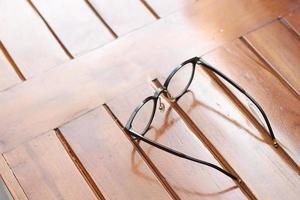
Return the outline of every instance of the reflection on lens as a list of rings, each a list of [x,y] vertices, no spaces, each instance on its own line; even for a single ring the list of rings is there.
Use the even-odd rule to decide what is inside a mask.
[[[175,98],[181,95],[185,90],[188,85],[192,75],[193,71],[193,65],[192,63],[188,63],[183,66],[175,73],[171,79],[167,88],[168,91],[172,98]]]
[[[264,128],[268,130],[267,127],[267,125],[263,117],[263,116],[260,111],[253,102],[247,99],[248,106],[251,112],[256,119]]]
[[[149,100],[142,106],[135,116],[132,123],[132,127],[134,131],[140,134],[141,134],[148,128],[147,126],[151,119],[152,114],[154,106],[154,102],[153,100]]]

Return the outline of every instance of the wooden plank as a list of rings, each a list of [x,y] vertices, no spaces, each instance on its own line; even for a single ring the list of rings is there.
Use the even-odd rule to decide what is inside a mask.
[[[244,36],[246,39],[254,48],[270,65],[299,95],[300,93],[300,83],[299,79],[300,75],[300,70],[299,66],[300,62],[300,41],[298,37],[284,26],[284,24],[277,21]]]
[[[169,154],[143,142],[138,143],[160,171],[165,179],[167,180],[181,199],[238,199],[242,199],[246,198],[239,189],[239,187],[228,177],[216,170],[203,165],[186,160],[180,158]],[[146,136],[155,141],[192,156],[219,166],[220,165],[203,143],[199,141],[188,127],[186,127],[182,120],[165,101],[165,112],[159,112],[158,109],[156,113],[150,129]],[[126,92],[126,94],[118,96],[107,104],[112,111],[121,122],[125,124],[134,108],[145,98],[150,95],[153,95],[154,91],[148,86],[143,84],[143,85]],[[147,118],[147,113],[143,113],[142,118]]]
[[[3,44],[11,56],[26,78],[32,77],[68,60],[69,59],[46,26],[43,22],[26,1],[20,0],[15,1],[5,0],[0,1],[0,28],[0,37]]]
[[[158,0],[145,0],[146,3],[150,5],[157,14],[161,17],[165,16],[177,10],[181,9],[185,6],[189,4],[191,4],[196,1],[194,0],[166,0],[162,1]]]
[[[200,69],[195,75],[193,82],[189,88],[190,92],[185,94],[179,101],[178,104],[181,108],[201,131],[204,135],[211,143],[222,155],[238,174],[254,194],[257,199],[297,199],[300,194],[299,186],[300,180],[298,175],[299,170],[293,169],[289,163],[286,156],[280,152],[276,150],[272,144],[271,139],[264,134],[257,131],[251,123],[237,108],[230,99],[228,99],[221,88]],[[233,51],[236,55],[240,52]],[[245,73],[242,69],[238,71]],[[235,67],[237,70],[242,68]]]
[[[97,199],[75,166],[62,145],[59,141],[54,132],[51,131],[27,143],[21,145],[9,152],[4,154],[5,157],[27,195],[28,199],[32,200],[49,199],[71,199],[69,200],[78,199]]]
[[[245,89],[251,95],[255,98],[265,111],[270,121],[275,135],[278,139],[281,145],[292,158],[296,161],[299,166],[300,162],[300,134],[299,136],[300,128],[299,124],[300,120],[300,108],[299,99],[275,77],[273,73],[269,71],[268,67],[263,63],[240,41],[235,41],[234,43],[218,50],[210,54],[205,57],[211,64],[217,67]],[[245,98],[240,98],[241,100],[249,110],[249,101],[245,101]]]
[[[299,8],[285,16],[284,17],[284,18],[293,29],[295,31],[296,31],[299,36],[300,36],[300,10]]]
[[[41,0],[31,0],[35,6],[53,30],[64,45],[73,56],[77,56],[84,53],[94,49],[102,46],[113,40],[114,38],[109,31],[104,25],[97,17],[83,0],[57,0],[53,1]]]
[[[2,199],[9,200],[13,200],[13,198],[8,188],[7,188],[6,184],[0,175],[0,198]]]
[[[5,57],[4,53],[1,48],[1,43],[0,46],[0,91],[8,88],[22,81],[20,79],[18,76],[11,65],[10,64],[6,57]]]
[[[95,8],[100,15],[108,24],[112,29],[118,36],[123,35],[135,29],[140,28],[150,23],[155,21],[155,17],[151,13],[142,3],[140,0],[126,0],[126,2],[120,3],[120,1],[116,0],[104,1],[106,0],[89,0],[90,4]]]
[[[106,199],[171,199],[166,191],[156,178],[140,156],[114,121],[104,109],[105,108],[99,108],[61,127],[60,129],[64,137],[87,170],[91,175],[99,188],[101,188]]]
[[[38,77],[0,94],[0,103],[1,107],[0,118],[0,130],[1,140],[6,142],[0,143],[0,152],[6,151],[27,140],[60,125],[65,122],[93,108],[114,96],[120,92],[136,85],[140,82],[144,82],[148,77],[152,78],[157,77],[162,73],[168,72],[171,67],[190,57],[202,54],[262,24],[295,6],[297,2],[288,0],[270,1],[265,0],[252,4],[242,1],[234,0],[220,1],[208,5],[205,0],[198,2],[188,9],[191,12],[181,11],[158,21],[147,27],[123,37],[108,45],[85,56],[81,56],[73,61],[57,67]],[[233,8],[239,9],[240,7],[249,9],[242,12],[232,12]],[[219,28],[223,25],[229,28],[221,33]],[[218,15],[221,12],[227,14],[228,18]],[[264,11],[268,6],[268,12]]]
[[[0,159],[0,172],[1,176],[0,179],[2,178],[10,193],[15,200],[27,200],[27,199],[26,195],[23,190],[19,184],[17,179],[16,178],[8,165],[5,160],[3,156],[1,154]],[[0,196],[1,198],[1,194]]]

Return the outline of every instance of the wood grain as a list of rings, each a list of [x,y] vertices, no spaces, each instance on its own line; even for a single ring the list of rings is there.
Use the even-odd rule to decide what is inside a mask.
[[[237,40],[231,44],[213,52],[205,57],[210,63],[217,67],[245,89],[251,95],[255,98],[265,111],[270,121],[275,135],[278,139],[282,146],[286,151],[296,162],[299,166],[300,162],[299,154],[300,152],[300,137],[299,133],[300,111],[299,99],[283,84],[279,81],[269,68],[256,57],[241,41]],[[239,96],[247,109],[249,109],[249,102]]]
[[[76,199],[80,200],[85,199],[97,199],[75,166],[62,145],[59,141],[54,132],[49,132],[27,143],[21,145],[9,152],[5,153],[5,157],[27,195],[28,199],[32,200],[49,199],[67,199],[71,200]]]
[[[0,159],[0,172],[1,176],[7,187],[9,191],[15,200],[27,200],[27,199],[26,195],[21,187],[18,182],[18,181],[14,175],[10,168],[6,162],[3,156],[1,154]]]
[[[294,11],[290,13],[285,16],[284,17],[284,18],[293,29],[293,30],[297,32],[298,36],[300,36],[300,10],[299,8]]]
[[[152,7],[154,0],[131,0],[113,3],[109,9],[102,5],[97,10],[91,5],[98,0],[59,1],[47,2],[40,0],[7,1],[0,1],[0,40],[6,42],[1,47],[5,56],[0,55],[0,66],[17,72],[21,80],[28,80],[2,91],[0,82],[0,150],[5,156],[0,155],[0,173],[15,199],[177,199],[272,199],[296,199],[300,196],[299,183],[300,168],[299,107],[299,94],[287,78],[272,68],[271,62],[265,59],[270,67],[247,48],[244,36],[240,40],[230,41],[247,33],[258,32],[275,23],[282,25],[275,32],[268,31],[274,41],[270,46],[277,48],[266,49],[283,64],[278,68],[288,71],[299,64],[297,58],[299,35],[297,31],[297,10],[287,15],[299,5],[300,0],[255,0],[251,1],[225,0],[202,0],[197,2],[176,0],[161,1],[159,7]],[[202,55],[211,51],[205,58],[240,84],[259,101],[267,112],[280,146],[275,149],[265,130],[260,126],[261,120],[249,102],[228,85],[220,88],[221,82],[216,77],[212,78],[201,70],[197,71],[191,90],[177,104],[164,101],[166,112],[157,112],[147,137],[196,157],[216,164],[240,177],[243,182],[235,182],[213,169],[170,155],[142,142],[137,143],[129,139],[108,113],[101,106],[89,111],[107,101],[124,124],[133,109],[144,97],[154,93],[149,84],[153,78],[167,75],[173,67],[189,57]],[[126,35],[94,52],[90,47],[98,44],[80,34],[91,33],[97,41],[100,28],[118,37],[109,26],[114,26],[120,35]],[[18,71],[19,67],[22,71],[24,66],[40,70],[29,76]],[[104,18],[99,14],[102,7],[109,10]],[[48,71],[52,67],[65,61],[69,62]],[[287,35],[287,41],[275,41]],[[167,16],[154,22],[154,17]],[[53,65],[39,68],[41,64],[49,64]],[[273,23],[278,16],[286,16]],[[290,46],[286,46],[285,42],[295,42]],[[127,21],[127,27],[123,27],[122,21]],[[57,126],[56,134],[51,130]],[[227,42],[232,43],[221,48]]]
[[[300,70],[299,66],[300,60],[300,41],[298,37],[284,26],[284,24],[277,21],[257,30],[245,36],[246,39],[270,65],[297,93],[299,96],[300,92],[300,84],[299,80],[300,74]]]
[[[170,198],[167,192],[156,178],[132,145],[128,140],[120,129],[106,111],[102,108],[98,108],[71,122],[61,127],[60,129],[63,135],[71,147],[95,181],[98,187],[101,188],[106,199],[170,199]]]
[[[0,27],[6,27],[0,29],[0,37],[3,44],[25,77],[28,78],[35,76],[53,67],[63,63],[69,59],[65,53],[46,26],[43,22],[26,1],[20,0],[13,1],[7,0],[2,0],[0,3]]]
[[[259,1],[253,5],[243,1],[229,0],[216,3],[212,1],[199,1],[184,11],[180,11],[156,22],[140,30],[127,35],[108,45],[47,72],[47,73],[0,94],[0,103],[1,107],[0,118],[0,130],[1,140],[6,142],[0,143],[0,152],[6,151],[25,141],[62,124],[93,108],[121,92],[136,85],[140,82],[144,82],[148,78],[155,78],[162,74],[169,73],[170,68],[188,58],[196,55],[200,55],[222,44],[227,41],[231,40],[277,16],[281,13],[286,12],[292,7],[296,5],[297,1],[288,0],[272,1]],[[221,26],[229,28],[220,33]],[[218,13],[225,13],[229,16],[225,18]],[[232,12],[235,7],[237,11],[242,8],[241,12]],[[265,11],[267,4],[268,12]]]
[[[155,17],[147,9],[140,0],[127,0],[121,4],[119,0],[112,0],[108,1],[102,0],[88,0],[91,4],[117,35],[120,36],[132,31],[138,28],[140,28],[150,23],[155,21]]]
[[[0,46],[0,91],[8,88],[13,86],[18,83],[22,81],[20,79],[9,62],[4,54],[4,53],[1,48],[1,43]]]
[[[100,47],[108,43],[114,39],[114,38],[106,27],[102,23],[83,0],[57,0],[53,1],[39,0],[31,0],[35,6],[59,38],[64,45],[68,50],[74,57],[80,55],[89,51]]]
[[[271,140],[263,133],[258,132],[254,127],[232,102],[217,85],[203,70],[198,70],[190,87],[190,92],[186,93],[179,101],[178,104],[181,108],[212,144],[222,155],[250,189],[257,199],[297,199],[300,193],[299,186],[300,182],[298,174],[299,172],[292,168],[288,162],[287,158],[273,147]],[[185,123],[190,123],[187,119]]]
[[[167,180],[181,199],[239,199],[244,199],[246,198],[239,189],[237,185],[229,178],[218,171],[208,167],[171,155],[143,142],[138,143],[160,171],[165,179]],[[203,143],[199,141],[188,127],[186,127],[182,120],[165,101],[165,112],[159,112],[158,109],[156,113],[150,129],[146,136],[155,141],[192,156],[219,166],[220,165]],[[129,116],[136,106],[146,97],[153,94],[155,92],[148,86],[143,84],[108,102],[107,104],[117,118],[124,124],[126,123]],[[146,119],[146,115],[142,115]]]
[[[163,17],[177,10],[181,9],[185,6],[189,4],[191,4],[197,0],[166,0],[162,1],[158,0],[145,0],[145,3],[146,1],[160,17]]]

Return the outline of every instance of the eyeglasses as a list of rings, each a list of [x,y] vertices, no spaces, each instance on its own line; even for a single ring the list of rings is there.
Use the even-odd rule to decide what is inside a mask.
[[[196,66],[200,66],[209,70],[216,74],[227,82],[233,86],[240,92],[246,96],[256,107],[262,116],[267,126],[268,132],[276,148],[277,144],[272,128],[268,119],[265,113],[260,105],[243,89],[233,81],[199,57],[194,57],[184,62],[173,70],[169,75],[164,83],[160,88],[156,90],[153,96],[150,96],[144,99],[140,105],[136,107],[132,114],[130,116],[126,124],[125,129],[128,134],[135,140],[140,140],[153,146],[159,149],[179,157],[198,163],[211,167],[219,171],[234,180],[238,180],[236,176],[225,170],[211,163],[195,158],[183,153],[156,142],[144,136],[149,130],[155,114],[158,102],[159,110],[164,110],[164,105],[161,101],[160,95],[164,95],[171,101],[177,102],[187,91],[189,87],[193,80],[195,74],[195,70]]]

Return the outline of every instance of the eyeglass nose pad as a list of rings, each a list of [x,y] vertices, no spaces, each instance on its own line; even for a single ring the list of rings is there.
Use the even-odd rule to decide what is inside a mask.
[[[159,97],[159,98],[159,108],[160,112],[164,112],[165,110],[165,106],[163,102],[162,104],[161,97]]]

